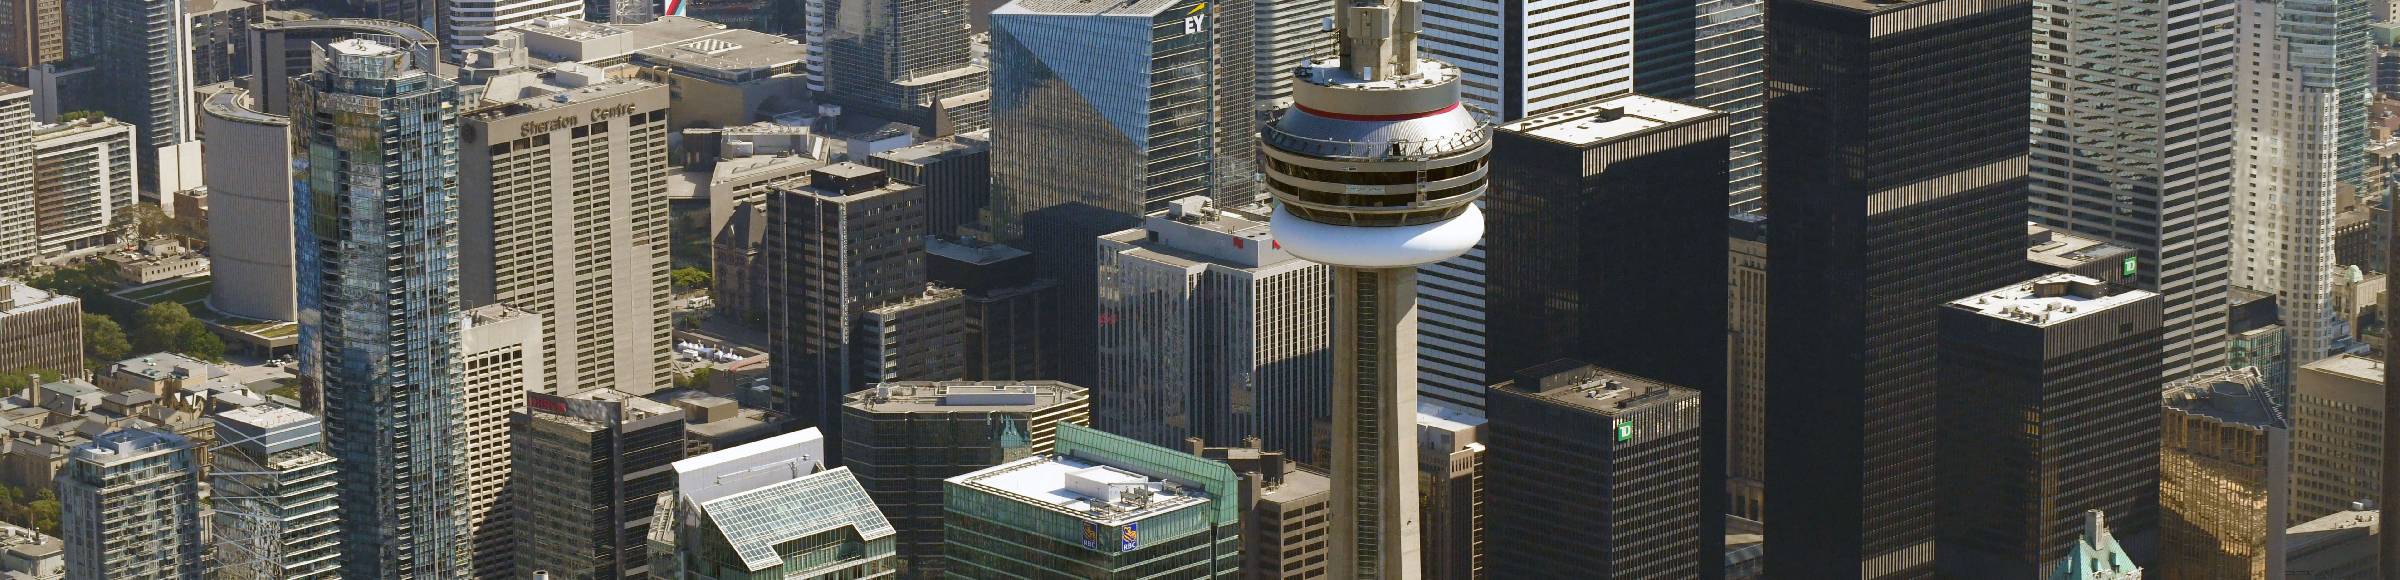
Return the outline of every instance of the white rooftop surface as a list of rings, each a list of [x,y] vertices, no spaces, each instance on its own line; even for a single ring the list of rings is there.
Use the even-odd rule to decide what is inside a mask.
[[[1156,494],[1165,488],[1165,481],[1122,469],[1068,456],[1049,456],[999,466],[960,476],[955,481],[992,488],[1028,500],[1045,504],[1074,513],[1086,520],[1106,524],[1117,524],[1200,504],[1199,497],[1157,495],[1145,506],[1133,507],[1121,503],[1113,505],[1095,494],[1112,485],[1142,485]],[[1107,506],[1115,510],[1108,513],[1095,513],[1090,510],[1097,506]],[[1185,494],[1199,494],[1198,489],[1185,489]]]
[[[355,55],[377,55],[398,52],[397,48],[381,43],[354,38],[337,41],[329,45],[331,49],[344,54]]]
[[[675,462],[671,464],[678,475],[678,490],[688,500],[703,502],[813,473],[825,457],[823,436],[817,428],[809,428]]]
[[[2076,274],[2054,273],[2011,286],[1952,301],[1951,305],[1979,312],[1987,316],[2035,326],[2048,326],[2093,313],[2143,300],[2155,294],[2140,290],[2118,290],[2109,295],[2095,298],[2069,294],[2051,297],[2036,296],[2035,285],[2046,283],[2069,283],[2099,285],[2101,281]]]
[[[1588,144],[1636,134],[1665,126],[1697,120],[1717,113],[1711,109],[1635,94],[1625,94],[1576,108],[1524,119],[1504,125],[1503,129],[1518,131],[1528,135],[1573,144]],[[1611,119],[1601,114],[1608,109],[1622,109],[1622,114]]]
[[[219,413],[220,417],[244,424],[262,428],[274,428],[314,420],[315,416],[299,410],[280,406],[261,405],[224,411]]]
[[[1437,428],[1447,431],[1458,431],[1486,424],[1486,419],[1475,415],[1469,411],[1421,399],[1418,404],[1417,423],[1421,426]]]

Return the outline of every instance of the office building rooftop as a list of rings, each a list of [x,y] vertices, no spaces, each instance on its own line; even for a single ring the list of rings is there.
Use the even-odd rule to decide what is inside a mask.
[[[972,383],[968,382],[914,383],[887,385],[852,393],[846,396],[846,405],[880,413],[933,412],[973,412],[1037,408],[1088,399],[1088,391],[1084,388],[1057,381],[1025,381],[1006,383]]]
[[[2029,261],[2060,269],[2072,269],[2092,262],[2119,261],[2135,255],[2132,249],[2112,244],[2104,240],[2079,235],[2038,225],[2028,224],[2028,240],[2027,257]]]
[[[2170,384],[2163,390],[2164,406],[2190,415],[2216,418],[2222,422],[2264,428],[2289,429],[2290,420],[2286,412],[2275,404],[2263,384],[2265,380],[2256,368],[2226,368],[2184,379]]]
[[[2087,314],[2138,302],[2155,295],[2143,290],[2113,289],[2101,281],[2075,274],[2055,273],[2038,277],[2028,281],[1951,301],[1949,306],[1981,313],[1989,317],[2039,327],[2051,326]]]
[[[2303,368],[2337,375],[2354,380],[2378,384],[2382,383],[2384,374],[2381,359],[2351,354],[2340,354],[2307,364]]]
[[[1628,410],[1697,396],[1696,391],[1686,388],[1570,360],[1560,360],[1529,368],[1521,373],[1522,378],[1510,384],[1512,389],[1555,404],[1576,408],[1606,416],[1615,416]],[[1530,384],[1526,379],[1539,379]]]
[[[1035,505],[1091,523],[1106,526],[1116,526],[1166,513],[1203,506],[1210,500],[1206,492],[1125,469],[1070,456],[1052,455],[1025,459],[955,477],[950,482]]]
[[[770,570],[785,563],[776,545],[834,529],[854,526],[863,542],[892,536],[896,531],[846,467],[838,467],[730,495],[697,502],[697,507],[716,525],[708,527],[720,535],[750,571]]]
[[[1186,0],[1135,0],[1113,1],[1071,0],[1016,0],[1001,6],[993,11],[993,15],[1078,15],[1101,16],[1150,16],[1183,4]]]
[[[1637,94],[1623,94],[1579,107],[1524,119],[1503,125],[1498,129],[1571,145],[1590,145],[1624,138],[1667,127],[1675,126],[1723,115],[1711,109]]]

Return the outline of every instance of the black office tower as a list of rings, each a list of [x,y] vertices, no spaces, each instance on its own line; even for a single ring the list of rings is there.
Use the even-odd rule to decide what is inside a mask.
[[[1930,0],[1891,2],[1856,0],[1774,0],[1770,7],[1768,212],[1778,225],[1770,246],[1766,434],[1765,535],[1777,539],[1764,571],[1769,578],[1929,578],[1934,568],[1936,311],[1943,302],[2025,279],[2026,162],[2030,72],[2030,3],[2024,0]]]
[[[1724,489],[1728,399],[1726,385],[1728,286],[1727,159],[1729,116],[1713,110],[1640,95],[1619,95],[1576,109],[1518,120],[1494,130],[1487,244],[1488,382],[1499,382],[1529,367],[1565,357],[1693,388],[1707,410],[1697,428],[1705,488]],[[1702,538],[1715,550],[1722,537],[1722,519],[1701,517]],[[1725,493],[1702,494],[1702,513],[1725,513]]]
[[[2089,510],[2106,512],[2111,531],[2138,560],[2146,563],[2157,531],[2161,433],[2160,376],[2165,357],[2162,299],[2156,294],[2073,274],[2058,273],[1962,297],[1939,308],[1939,331],[1938,567],[1943,578],[1999,580],[2043,577],[2074,548]]]
[[[828,465],[838,458],[841,416],[845,395],[883,379],[884,366],[860,360],[885,349],[884,336],[867,334],[874,323],[885,318],[870,311],[923,296],[926,288],[921,231],[923,218],[922,188],[890,181],[881,171],[849,162],[810,171],[807,181],[776,185],[767,195],[766,267],[771,390],[770,408],[792,419],[791,428],[818,427],[827,439]]]
[[[1703,414],[1697,391],[1568,359],[1524,369],[1518,378],[1494,385],[1488,392],[1486,413],[1491,447],[1486,462],[1488,576],[1497,579],[1542,578],[1697,578],[1713,568],[1722,573],[1722,537],[1705,542],[1702,521],[1724,519],[1701,508],[1702,497],[1721,495],[1717,489],[1701,487],[1702,453],[1699,432]]]

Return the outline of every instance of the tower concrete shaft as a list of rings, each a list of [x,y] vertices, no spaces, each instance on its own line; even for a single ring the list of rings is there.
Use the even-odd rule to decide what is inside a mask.
[[[1278,203],[1270,223],[1276,243],[1295,256],[1334,266],[1333,492],[1330,577],[1414,580],[1421,577],[1415,429],[1418,331],[1415,268],[1465,254],[1482,237],[1482,217],[1474,203],[1486,190],[1491,131],[1488,120],[1460,106],[1460,71],[1446,64],[1417,58],[1415,46],[1419,0],[1386,0],[1340,6],[1337,16],[1338,57],[1313,62],[1295,72],[1294,105],[1261,130],[1268,190]]]
[[[1340,578],[1421,579],[1415,430],[1416,400],[1417,300],[1415,267],[1369,268],[1335,266],[1334,364],[1333,515],[1336,526],[1331,536],[1330,576]]]

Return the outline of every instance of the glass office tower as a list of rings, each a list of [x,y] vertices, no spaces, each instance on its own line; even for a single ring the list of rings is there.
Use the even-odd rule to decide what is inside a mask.
[[[997,238],[1036,253],[1043,276],[1060,280],[1064,296],[1092,296],[1096,291],[1096,237],[1140,225],[1142,217],[1176,199],[1205,194],[1225,208],[1254,202],[1259,190],[1252,179],[1256,129],[1251,52],[1246,47],[1254,41],[1246,3],[1237,17],[1220,18],[1227,5],[1191,0],[1139,0],[1120,4],[1066,0],[1017,0],[992,12],[991,209],[985,220]],[[1061,301],[1058,319],[1072,322],[1050,326],[1045,343],[1069,383],[1094,384],[1095,323],[1104,324],[1089,299]]]
[[[325,417],[327,447],[342,465],[338,485],[343,516],[344,578],[456,577],[466,575],[461,442],[456,160],[458,88],[420,67],[432,64],[399,40],[372,36],[338,41],[317,47],[318,69],[294,88],[294,190],[301,332],[299,351],[304,398]]]
[[[1778,540],[1764,573],[1771,578],[1930,578],[1934,556],[1935,314],[1945,301],[2022,280],[2029,273],[2025,255],[2027,115],[2029,110],[2031,3],[2021,0],[1774,0],[1769,11],[1769,157],[1767,212],[1779,224],[1769,245],[1767,383],[1809,387],[1765,391],[1766,535]]]

